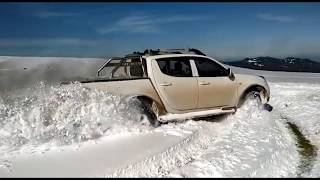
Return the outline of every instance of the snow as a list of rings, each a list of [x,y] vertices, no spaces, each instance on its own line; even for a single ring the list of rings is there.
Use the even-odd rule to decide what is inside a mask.
[[[310,73],[292,72],[272,71],[266,71],[249,69],[231,66],[228,66],[236,73],[240,73],[249,74],[260,75],[265,76],[268,82],[286,83],[286,82],[290,83],[309,83],[311,84],[318,83],[316,84],[320,83],[320,73]]]
[[[143,160],[145,156],[159,153],[163,149],[169,147],[182,140],[176,136],[167,136],[166,138],[160,133],[154,133],[150,134],[146,133],[144,134],[135,135],[131,134],[130,136],[124,134],[111,137],[103,137],[96,141],[86,142],[77,147],[68,146],[63,148],[55,148],[44,153],[29,154],[25,153],[22,157],[18,155],[10,158],[10,162],[12,166],[10,170],[10,174],[5,174],[7,175],[14,174],[15,177],[56,177],[101,177],[111,173],[124,164],[131,164]],[[148,151],[141,152],[141,146],[149,146]],[[158,143],[160,140],[163,144]],[[164,143],[167,146],[163,146]]]
[[[254,64],[255,66],[259,66],[260,67],[265,66],[263,64],[255,63]]]
[[[294,177],[299,159],[294,140],[288,131],[282,119],[278,116],[258,108],[256,102],[250,101],[233,116],[229,116],[228,119],[232,119],[233,123],[231,125],[230,130],[226,131],[213,142],[209,146],[205,151],[200,153],[196,160],[178,170],[174,173],[183,177]]]
[[[35,64],[32,57],[0,57],[0,63],[7,65],[1,69],[8,69],[14,73],[18,71],[23,67],[29,67],[30,81],[26,82],[23,87],[7,91],[0,91],[0,177],[7,177],[296,177],[302,157],[299,153],[295,137],[285,122],[289,121],[297,125],[305,137],[316,146],[320,155],[320,123],[319,119],[320,111],[320,74],[314,73],[302,73],[249,70],[243,68],[231,67],[235,73],[242,73],[262,75],[268,80],[271,91],[270,103],[275,109],[271,112],[262,110],[255,101],[249,101],[234,114],[193,120],[187,120],[168,123],[156,128],[151,127],[146,119],[140,119],[140,112],[134,102],[122,102],[121,97],[95,90],[90,91],[76,83],[69,86],[58,86],[48,83],[38,83],[45,71],[34,71],[51,65],[56,59],[44,58],[36,58],[41,67]],[[61,66],[54,66],[61,69],[49,75],[60,78],[73,75],[79,69],[93,68],[89,60],[80,59],[89,63],[80,63],[76,57],[68,63],[69,72],[62,71],[64,61],[61,57],[59,62]],[[310,171],[303,172],[302,177],[320,177],[320,156],[318,155],[313,163]],[[8,83],[9,76],[14,75],[1,70],[0,85],[11,87],[20,80]],[[82,71],[83,75],[90,74],[90,71]],[[48,61],[40,62],[41,59]]]
[[[15,149],[29,145],[36,146],[40,144],[50,143],[54,146],[69,144],[75,143],[97,138],[101,136],[115,131],[126,130],[122,127],[132,127],[132,130],[137,129],[141,130],[148,127],[143,125],[144,121],[140,121],[139,110],[124,102],[120,101],[120,97],[108,94],[105,92],[85,89],[79,84],[75,84],[71,86],[53,87],[46,87],[42,83],[41,86],[24,91],[29,95],[16,96],[12,99],[4,97],[0,100],[7,102],[0,105],[0,120],[2,124],[0,131],[1,136],[0,138],[1,144]]]
[[[255,63],[258,62],[254,59],[255,60],[250,59],[249,58],[248,63]]]
[[[318,149],[318,154],[320,154],[320,123],[319,119],[320,115],[320,84],[294,83],[285,83],[279,84],[275,83],[271,83],[272,92],[275,97],[282,97],[280,98],[273,98],[270,103],[274,104],[276,109],[281,109],[281,114],[286,117],[290,119],[290,121],[295,123],[300,129],[305,136],[310,140],[312,144],[316,145]],[[304,176],[318,177],[320,174],[320,159],[318,155],[318,159],[313,169],[310,173],[305,173]]]

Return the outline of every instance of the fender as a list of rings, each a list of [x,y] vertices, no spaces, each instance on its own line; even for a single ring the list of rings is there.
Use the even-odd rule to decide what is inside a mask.
[[[150,101],[155,103],[159,112],[158,111],[159,115],[162,115],[167,113],[167,112],[163,104],[161,103],[163,102],[160,102],[151,97],[148,96],[143,94],[130,94],[132,95],[127,95],[123,96],[123,99],[127,102],[131,100],[129,99],[133,99],[136,98],[142,100],[139,98],[144,98],[150,100]]]
[[[241,103],[244,99],[247,94],[248,93],[252,91],[259,91],[262,104],[266,104],[269,100],[270,97],[269,96],[266,89],[262,86],[258,84],[253,84],[244,89],[238,99],[237,106],[238,107],[239,107],[239,103]]]

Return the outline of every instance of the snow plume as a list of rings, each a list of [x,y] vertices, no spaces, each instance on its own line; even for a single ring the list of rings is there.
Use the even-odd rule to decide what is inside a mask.
[[[46,84],[55,85],[59,84],[61,81],[78,80],[78,81],[95,76],[96,71],[106,59],[90,58],[69,58],[47,57],[9,57],[5,58],[0,56],[0,93],[3,93],[7,91],[11,91],[19,88],[23,88],[30,87],[34,86],[41,81],[46,82]]]
[[[149,128],[147,119],[141,119],[141,114],[135,102],[128,103],[121,100],[121,97],[95,90],[90,90],[82,87],[80,83],[77,83],[66,86],[49,87],[42,83],[37,87],[24,90],[22,94],[0,98],[0,149],[7,151],[19,150],[22,147],[33,147],[48,144],[52,146],[58,146],[70,144],[98,138],[104,135],[114,134],[125,131],[135,131],[146,130]]]

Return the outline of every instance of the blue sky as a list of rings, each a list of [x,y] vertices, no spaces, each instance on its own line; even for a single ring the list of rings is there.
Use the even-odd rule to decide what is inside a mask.
[[[232,60],[250,56],[267,56],[284,57],[291,56],[308,57],[320,61],[320,3],[211,3],[207,2],[195,3],[100,3],[49,3],[0,3],[0,55],[33,56],[60,56],[93,57],[119,56],[136,51],[153,48],[183,48],[188,47],[199,48],[209,55],[222,60]]]

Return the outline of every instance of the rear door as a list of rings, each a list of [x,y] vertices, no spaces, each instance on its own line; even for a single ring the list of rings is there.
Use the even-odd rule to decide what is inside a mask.
[[[179,110],[186,110],[193,109],[197,107],[198,95],[198,87],[197,78],[193,76],[189,57],[172,57],[168,58],[159,58],[152,62],[152,66],[154,78],[161,97],[171,108]]]
[[[200,57],[194,57],[193,59],[197,68],[198,73],[199,99],[197,108],[225,107],[231,107],[233,106],[237,96],[236,81],[229,78],[228,75],[228,70],[216,62],[208,58]]]

